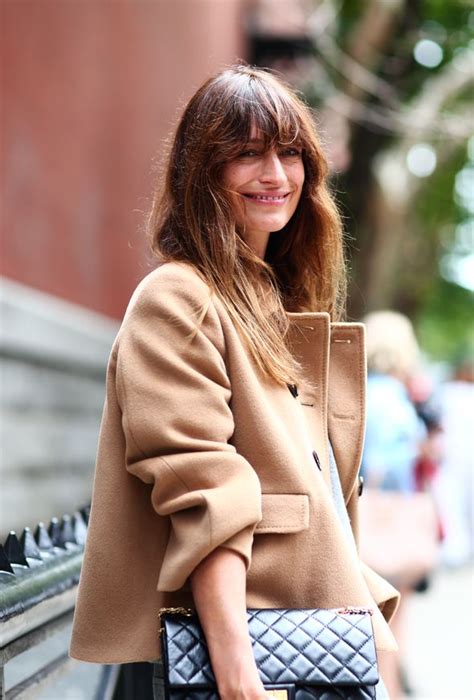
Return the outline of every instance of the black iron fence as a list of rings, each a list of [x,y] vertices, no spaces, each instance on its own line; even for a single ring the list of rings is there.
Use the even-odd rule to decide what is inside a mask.
[[[64,515],[60,520],[53,518],[47,527],[40,522],[34,532],[26,527],[20,538],[12,531],[0,547],[0,700],[24,700],[37,697],[46,686],[54,683],[58,676],[68,672],[77,663],[69,658],[66,645],[60,654],[8,689],[5,682],[5,667],[10,661],[60,632],[69,628],[72,620],[87,530],[89,507],[84,507],[72,516]],[[150,664],[128,664],[123,666],[103,666],[95,692],[94,700],[148,700],[152,698]]]

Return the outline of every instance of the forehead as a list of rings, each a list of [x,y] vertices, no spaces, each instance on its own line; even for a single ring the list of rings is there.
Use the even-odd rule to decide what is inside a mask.
[[[254,123],[252,123],[250,128],[249,137],[249,141],[264,141],[264,135],[261,129]]]
[[[261,144],[268,148],[279,144],[300,141],[300,136],[296,130],[291,133],[282,133],[275,130],[272,134],[260,128],[257,124],[252,123],[248,133],[248,143],[252,143]]]

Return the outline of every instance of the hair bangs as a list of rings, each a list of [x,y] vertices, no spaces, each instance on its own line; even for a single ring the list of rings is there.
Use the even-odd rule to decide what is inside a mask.
[[[266,81],[261,80],[259,76],[246,73],[233,74],[233,83],[232,97],[227,114],[228,125],[227,133],[224,139],[235,153],[246,146],[256,131],[258,138],[262,139],[265,150],[275,147],[299,143],[303,140],[302,135],[302,123],[297,101],[283,91],[271,74],[265,75]],[[226,156],[230,155],[227,151]]]
[[[282,145],[289,145],[297,143],[301,140],[301,124],[298,112],[290,96],[282,92],[278,85],[268,84],[256,79],[251,82],[251,88],[254,96],[252,125],[256,128],[263,140],[266,148],[276,147]]]

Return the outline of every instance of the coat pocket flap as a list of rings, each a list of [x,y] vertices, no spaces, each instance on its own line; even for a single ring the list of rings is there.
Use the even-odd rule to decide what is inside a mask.
[[[307,494],[262,494],[262,519],[257,525],[256,530],[256,534],[263,533],[295,533],[309,528],[309,500]]]

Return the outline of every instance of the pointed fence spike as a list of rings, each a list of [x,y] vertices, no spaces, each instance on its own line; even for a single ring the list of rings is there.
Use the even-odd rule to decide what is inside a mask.
[[[39,522],[35,530],[34,538],[38,546],[41,551],[51,551],[53,548],[53,544],[45,526],[43,522]]]
[[[0,572],[14,575],[15,573],[10,563],[5,550],[4,546],[0,544]]]
[[[61,520],[60,528],[61,546],[64,546],[69,543],[76,544],[72,520],[70,515],[64,514]]]
[[[41,553],[39,548],[33,536],[29,527],[26,526],[20,539],[20,545],[25,557],[35,559],[42,560]]]
[[[4,546],[6,555],[8,559],[11,564],[17,564],[29,567],[28,563],[16,534],[14,531],[11,531],[7,537],[6,541]]]
[[[62,542],[60,525],[59,521],[57,517],[53,517],[50,522],[48,529],[48,533],[52,543],[54,547],[59,547],[64,548]]]
[[[75,511],[73,518],[73,525],[75,540],[79,546],[84,546],[86,540],[87,532],[87,526],[80,511]]]

